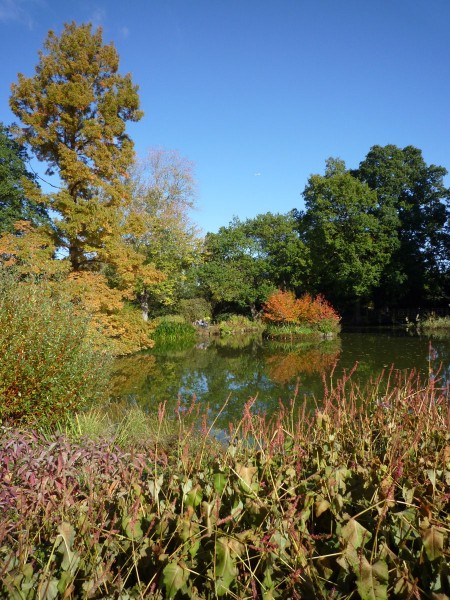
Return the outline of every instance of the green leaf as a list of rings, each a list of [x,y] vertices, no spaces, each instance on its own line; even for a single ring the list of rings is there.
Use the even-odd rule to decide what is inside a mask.
[[[366,558],[362,557],[359,568],[356,572],[357,580],[357,588],[362,600],[387,600],[388,578],[389,580],[388,567],[385,561],[378,561],[371,565]]]
[[[314,508],[314,512],[316,517],[319,517],[320,515],[328,510],[330,506],[330,502],[321,496],[318,496],[317,500],[315,501]]]
[[[240,489],[245,493],[250,494],[255,491],[259,489],[259,485],[256,479],[256,475],[258,470],[257,467],[247,467],[243,465],[236,465],[236,472],[238,476],[238,484]]]
[[[432,561],[442,556],[443,555],[444,541],[444,534],[443,530],[434,526],[429,527],[431,528],[426,529],[421,532],[423,544],[425,549],[426,554],[429,560]]]
[[[80,558],[77,552],[72,551],[72,547],[75,537],[75,531],[72,525],[67,522],[63,522],[58,528],[59,536],[61,539],[60,543],[57,548],[57,551],[63,555],[61,566],[64,571],[69,571],[73,574],[77,569]]]
[[[216,560],[216,568],[215,570],[216,580],[215,584],[216,588],[216,593],[218,596],[222,596],[230,592],[230,587],[237,575],[237,568],[235,559],[233,555],[232,547],[228,538],[222,537],[216,540],[215,548]]]
[[[349,545],[356,549],[357,549],[363,546],[371,539],[372,535],[370,532],[357,522],[354,518],[350,518],[347,524],[342,527],[341,535],[345,542]]]
[[[54,578],[49,581],[44,583],[38,590],[38,596],[39,600],[54,600],[59,597],[58,586],[58,580]]]
[[[183,566],[176,562],[172,562],[167,564],[163,570],[163,580],[166,591],[166,598],[174,598],[178,592],[186,582],[189,576],[189,571]]]
[[[140,540],[143,536],[143,531],[141,525],[141,519],[136,517],[132,517],[125,514],[122,519],[122,525],[123,529],[128,537],[133,540]]]
[[[227,482],[227,477],[222,473],[218,472],[213,475],[213,477],[214,487],[217,493],[221,495],[226,486]]]
[[[195,508],[201,504],[203,495],[201,488],[198,484],[187,493],[186,494],[184,500],[185,505]]]
[[[189,548],[189,552],[192,558],[194,558],[200,546],[200,527],[198,523],[186,518],[181,519],[180,536],[183,541],[188,543]]]

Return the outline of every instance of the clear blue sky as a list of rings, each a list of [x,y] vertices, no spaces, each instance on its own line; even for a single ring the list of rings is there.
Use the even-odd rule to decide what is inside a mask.
[[[325,160],[330,156],[340,156],[350,168],[357,167],[372,145],[393,143],[401,147],[411,144],[422,149],[426,162],[442,165],[450,170],[450,0],[17,0],[0,0],[0,120],[9,125],[14,119],[8,107],[9,88],[19,72],[31,77],[48,30],[61,31],[64,22],[92,23],[103,27],[105,42],[114,41],[121,58],[121,73],[132,72],[134,82],[139,85],[144,118],[129,129],[139,155],[154,146],[176,149],[195,163],[199,191],[198,208],[191,218],[207,233],[229,223],[234,215],[244,219],[269,211],[283,213],[303,206],[301,194],[311,173],[323,173]]]

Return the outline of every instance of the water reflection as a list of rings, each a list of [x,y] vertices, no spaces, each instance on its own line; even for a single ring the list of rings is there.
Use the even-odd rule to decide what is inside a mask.
[[[212,414],[220,409],[228,397],[228,403],[224,418],[241,418],[243,404],[250,398],[257,397],[255,409],[270,412],[281,402],[288,403],[297,389],[300,397],[321,399],[325,380],[332,376],[336,379],[353,368],[357,361],[358,366],[354,377],[361,382],[391,368],[402,370],[415,369],[426,376],[431,372],[450,377],[450,339],[408,335],[404,330],[345,332],[336,340],[317,343],[282,344],[254,338],[231,338],[200,341],[197,345],[186,348],[173,348],[161,349],[118,360],[112,385],[112,397],[137,404],[149,410],[155,410],[160,402],[166,402],[174,407],[178,401],[187,406],[194,395],[202,405],[208,405]]]

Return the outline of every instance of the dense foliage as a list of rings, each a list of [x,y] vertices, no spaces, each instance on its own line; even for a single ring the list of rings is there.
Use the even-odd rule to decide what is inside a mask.
[[[197,275],[207,298],[211,300],[217,312],[234,310],[255,315],[269,295],[279,287],[300,288],[305,282],[304,275],[307,263],[307,251],[297,232],[297,223],[293,214],[284,215],[267,213],[242,222],[236,217],[228,227],[221,227],[217,234],[208,233],[205,242],[205,262],[198,270]]]
[[[443,182],[447,171],[440,166],[426,164],[419,149],[409,145],[402,149],[394,145],[373,146],[357,170],[348,171],[340,159],[328,159],[324,176],[312,175],[304,192],[306,210],[298,215],[299,227],[311,253],[309,289],[323,293],[341,310],[357,312],[362,305],[370,305],[381,310],[398,306],[425,307],[447,302],[450,298],[449,277],[450,251],[449,208],[450,192]]]
[[[28,146],[38,159],[46,162],[48,175],[58,174],[58,182],[53,193],[43,194],[37,186],[28,185],[27,192],[30,199],[51,212],[52,220],[51,227],[25,225],[0,241],[0,251],[5,263],[20,266],[22,272],[53,274],[65,275],[64,289],[76,301],[81,297],[81,302],[96,317],[93,321],[106,337],[115,342],[117,354],[151,347],[152,341],[132,309],[138,290],[144,286],[158,283],[166,276],[154,267],[132,242],[145,226],[142,216],[132,210],[132,189],[129,183],[129,171],[134,161],[133,143],[126,131],[127,122],[141,119],[138,92],[129,75],[119,75],[119,58],[113,44],[103,44],[101,28],[93,32],[91,26],[72,23],[65,25],[60,37],[50,30],[33,77],[18,76],[18,82],[12,85],[11,108],[24,126],[17,129],[17,142]],[[36,248],[46,250],[45,255],[34,256]]]
[[[41,204],[32,201],[27,198],[26,187],[36,179],[26,166],[28,158],[25,148],[15,140],[10,130],[0,123],[0,232],[15,232],[14,223],[23,220],[31,221],[35,224],[48,222],[48,216],[46,208]]]
[[[263,307],[263,319],[269,322],[283,324],[304,324],[314,326],[319,326],[326,322],[331,326],[333,325],[337,328],[340,318],[338,314],[323,296],[319,295],[314,298],[309,294],[305,294],[297,299],[292,292],[285,292],[279,290],[270,295]]]
[[[391,230],[389,221],[382,219],[377,209],[377,194],[345,170],[343,161],[328,160],[325,176],[312,175],[304,192],[306,209],[299,221],[305,241],[310,251],[311,262],[310,289],[324,294],[334,302],[340,305],[350,304],[371,298],[374,290],[380,283],[383,270],[389,260],[392,251]]]
[[[73,413],[101,399],[105,390],[108,376],[108,359],[95,350],[95,340],[91,335],[86,317],[74,314],[73,305],[50,285],[42,282],[37,284],[32,281],[22,281],[12,274],[1,270],[0,278],[0,421],[37,424],[47,426],[63,421]]]
[[[271,420],[251,412],[252,400],[245,406],[242,422],[230,428],[230,438],[224,445],[215,442],[205,418],[200,429],[191,424],[195,404],[188,414],[178,413],[179,429],[172,440],[159,436],[124,451],[110,442],[71,441],[64,436],[45,438],[35,433],[5,428],[0,431],[0,506],[3,516],[0,526],[0,592],[7,598],[149,598],[331,598],[373,600],[421,598],[445,598],[449,596],[449,510],[450,446],[447,392],[431,381],[425,386],[415,376],[391,375],[374,383],[366,390],[359,390],[347,377],[326,392],[324,403],[311,415],[298,400]],[[168,419],[161,404],[159,412],[160,431]]]
[[[367,183],[377,194],[377,209],[381,215],[391,223],[391,233],[394,244],[390,259],[384,270],[381,284],[376,292],[377,300],[391,303],[396,302],[412,303],[435,302],[449,295],[448,283],[448,272],[450,256],[449,201],[449,190],[443,182],[448,170],[440,166],[426,164],[419,149],[409,145],[403,149],[391,144],[383,147],[377,145],[372,147],[366,157],[352,174],[360,180]]]

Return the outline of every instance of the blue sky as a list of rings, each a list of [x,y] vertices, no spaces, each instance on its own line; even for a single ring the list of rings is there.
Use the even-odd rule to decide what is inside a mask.
[[[450,0],[127,0],[0,0],[0,120],[9,125],[14,119],[8,105],[10,83],[15,82],[19,71],[31,77],[48,30],[61,31],[64,22],[92,23],[103,28],[105,42],[114,41],[121,58],[121,73],[130,72],[139,88],[144,119],[128,128],[140,156],[153,146],[175,149],[194,162],[198,188],[197,209],[191,217],[205,233],[227,225],[235,215],[244,220],[269,211],[276,213],[304,207],[301,194],[311,173],[323,173],[326,158],[339,155],[351,169],[357,166],[374,144],[414,145],[422,149],[425,161],[450,168]]]

